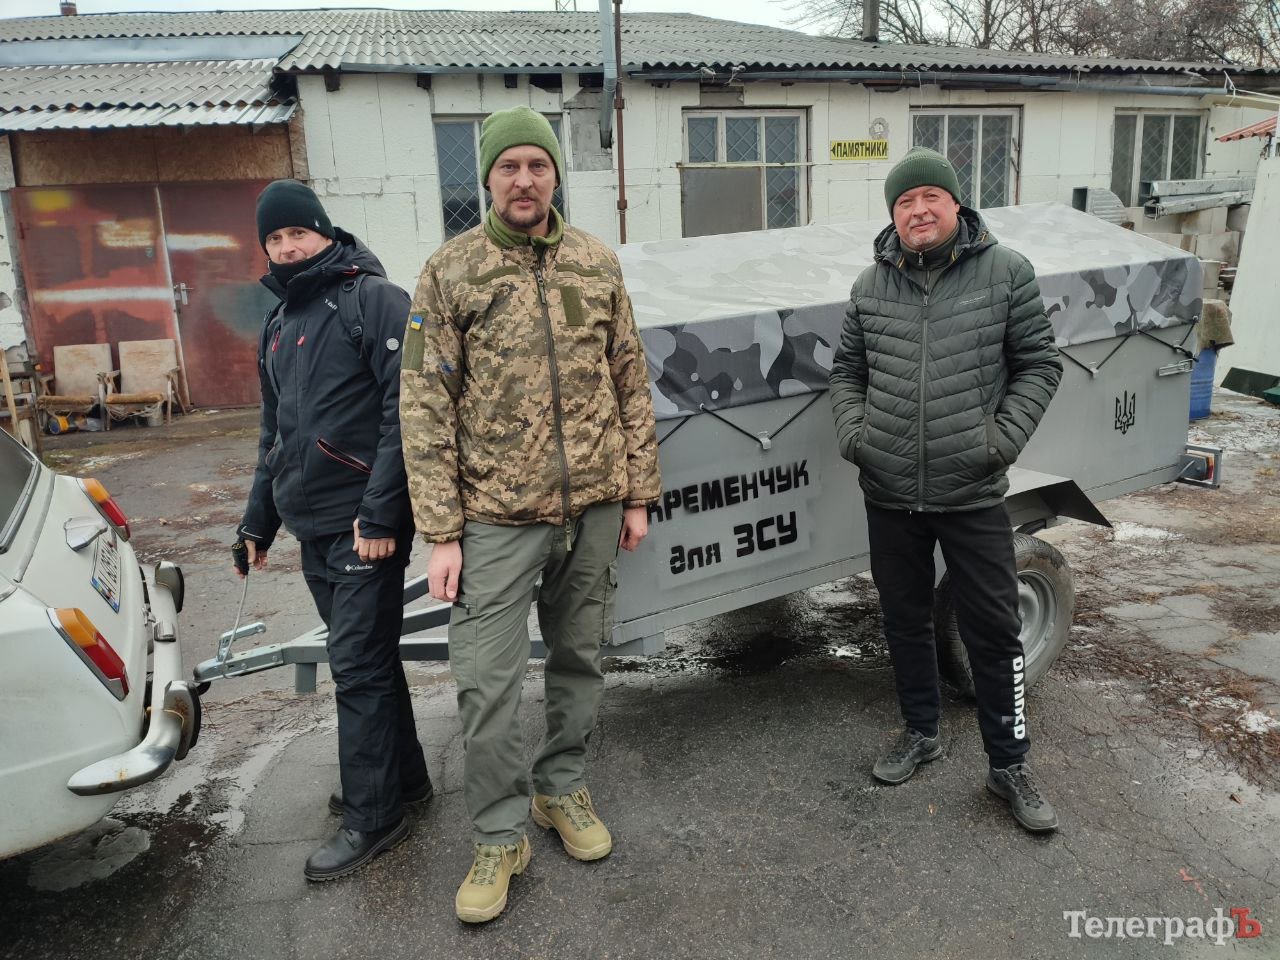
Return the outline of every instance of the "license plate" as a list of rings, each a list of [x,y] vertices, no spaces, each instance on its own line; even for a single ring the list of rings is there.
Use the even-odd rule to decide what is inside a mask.
[[[120,567],[119,552],[113,536],[103,535],[95,539],[95,556],[91,582],[95,589],[117,613],[120,608]]]

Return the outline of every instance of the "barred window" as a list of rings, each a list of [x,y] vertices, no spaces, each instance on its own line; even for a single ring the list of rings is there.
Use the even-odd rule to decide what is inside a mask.
[[[1125,206],[1136,206],[1145,200],[1140,194],[1140,182],[1167,179],[1194,179],[1200,176],[1204,137],[1202,112],[1163,112],[1127,111],[1114,115],[1111,189]]]
[[[681,170],[683,236],[692,236],[798,226],[808,222],[805,113],[801,111],[698,111],[685,112],[685,155]]]
[[[948,158],[956,170],[961,192],[960,203],[975,209],[1009,205],[1015,202],[1017,178],[1018,111],[1009,109],[988,109],[959,111],[939,109],[912,110],[911,144],[935,150]]]

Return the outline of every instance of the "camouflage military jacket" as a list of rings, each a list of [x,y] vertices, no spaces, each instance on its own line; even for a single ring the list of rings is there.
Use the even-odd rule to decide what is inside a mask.
[[[566,225],[561,242],[553,246],[504,248],[493,242],[480,225],[443,245],[425,265],[415,292],[404,347],[401,393],[402,445],[417,529],[429,543],[459,539],[465,518],[496,524],[564,523],[594,504],[620,501],[636,507],[656,500],[661,490],[652,404],[645,358],[616,255],[593,237]]]

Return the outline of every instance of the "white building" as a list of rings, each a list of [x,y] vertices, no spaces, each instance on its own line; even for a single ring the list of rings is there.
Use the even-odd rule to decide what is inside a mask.
[[[484,198],[475,162],[478,121],[491,111],[523,103],[550,116],[565,146],[564,204],[569,221],[614,243],[619,239],[617,149],[601,147],[603,59],[597,14],[353,10],[101,15],[0,21],[0,121],[0,189],[6,189],[4,232],[15,251],[16,270],[0,264],[0,345],[31,339],[44,357],[61,336],[85,336],[86,327],[43,316],[37,299],[75,272],[29,269],[28,242],[13,243],[15,210],[30,210],[24,192],[69,190],[71,207],[86,203],[75,190],[108,184],[156,188],[154,249],[173,256],[166,177],[221,186],[220,216],[232,210],[249,228],[244,275],[223,280],[250,285],[262,262],[252,231],[251,188],[275,176],[294,176],[312,183],[336,222],[357,234],[382,258],[392,279],[411,289],[424,259],[446,238],[479,221]],[[1266,116],[1261,101],[1222,94],[1224,69],[1242,90],[1280,89],[1280,74],[1228,65],[1115,61],[837,40],[689,15],[624,13],[622,44],[627,240],[887,217],[882,182],[891,164],[916,143],[942,148],[958,166],[968,205],[986,207],[1042,200],[1070,201],[1075,187],[1109,188],[1136,205],[1139,181],[1255,173],[1257,142],[1215,143],[1214,136]],[[171,321],[151,318],[183,343],[189,369],[200,363],[187,343],[192,305],[179,303]],[[102,82],[76,82],[104,69],[133,70],[119,97],[101,93]],[[225,315],[237,298],[224,296],[218,320],[249,349],[254,325]],[[196,89],[173,78],[191,72],[240,78]],[[188,225],[183,236],[230,234],[230,227]],[[149,282],[178,284],[180,269],[172,264]],[[64,226],[88,230],[93,216],[69,216]]]

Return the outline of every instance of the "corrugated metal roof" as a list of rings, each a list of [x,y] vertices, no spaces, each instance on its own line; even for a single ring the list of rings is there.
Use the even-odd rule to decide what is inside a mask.
[[[293,99],[279,97],[271,88],[275,60],[235,60],[74,66],[0,67],[0,130],[59,129],[161,125],[255,124],[287,121],[297,107]]]
[[[132,127],[236,125],[256,125],[287,122],[296,110],[296,102],[290,101],[286,103],[263,105],[201,105],[158,107],[113,107],[83,110],[34,110],[14,112],[0,112],[0,130],[7,132],[41,130],[100,129]]]
[[[0,20],[0,42],[44,39],[302,34],[304,40],[278,64],[281,69],[302,71],[329,68],[519,69],[532,68],[598,69],[601,61],[596,13],[478,12],[423,10],[312,10],[105,14]],[[1192,72],[1217,75],[1222,64],[1121,60],[955,48],[881,44],[817,37],[783,29],[724,21],[692,14],[623,13],[623,62],[633,69],[725,68],[740,64],[754,70],[985,70],[1045,72],[1136,73]],[[1238,72],[1278,74],[1280,70],[1237,67]]]
[[[1218,142],[1236,141],[1254,137],[1263,138],[1275,133],[1277,125],[1277,116],[1272,116],[1223,135],[1216,138]]]
[[[166,106],[196,104],[264,103],[275,98],[270,88],[275,60],[209,61],[92,65],[0,67],[0,110],[42,108],[128,106]]]

